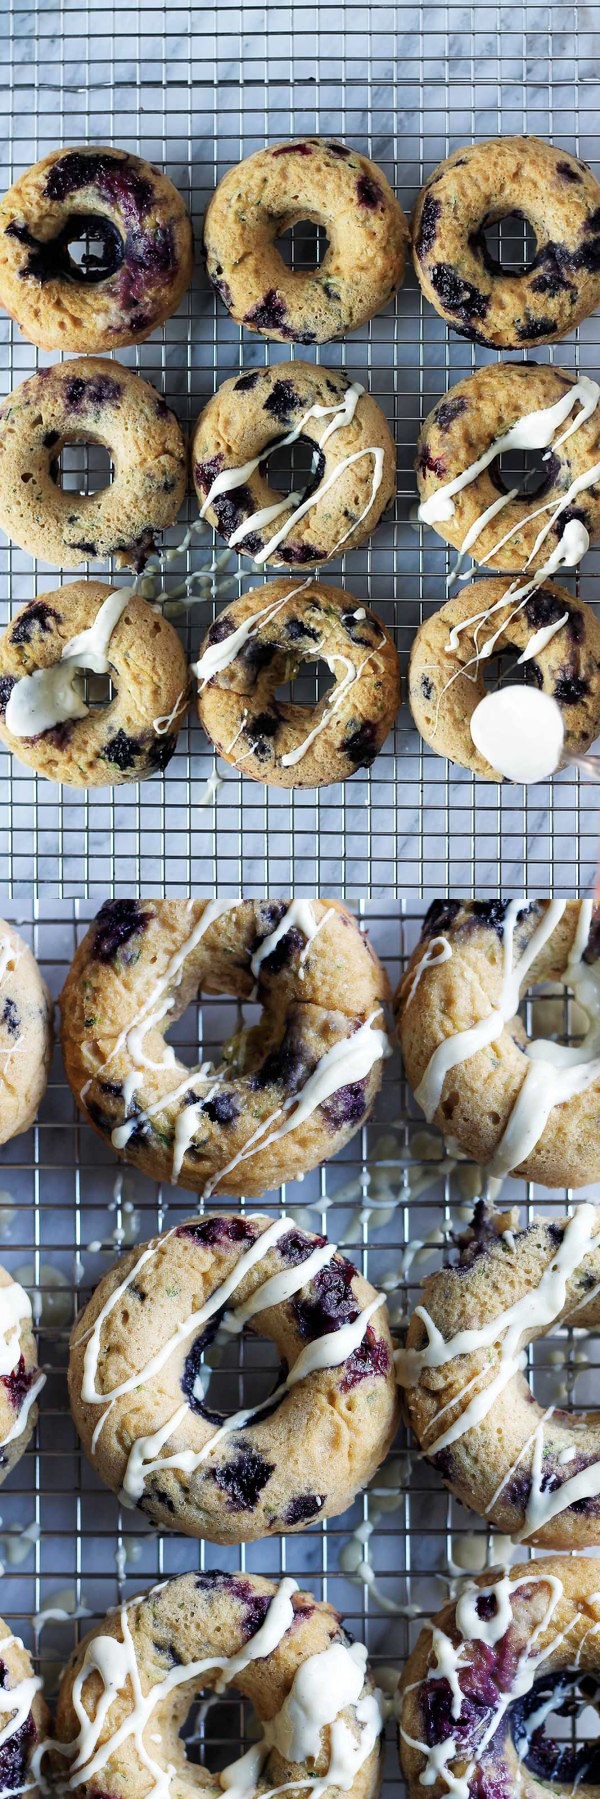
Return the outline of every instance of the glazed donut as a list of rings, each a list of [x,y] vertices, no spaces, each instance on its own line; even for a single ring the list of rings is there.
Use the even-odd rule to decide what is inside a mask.
[[[600,185],[585,162],[537,137],[506,137],[459,148],[434,170],[419,194],[413,217],[413,262],[422,290],[439,314],[460,335],[492,348],[520,348],[562,337],[595,310],[600,300]],[[505,269],[489,252],[485,235],[489,226],[515,213],[529,223],[535,235],[535,250],[529,262],[517,270]]]
[[[494,568],[519,571],[541,569],[548,575],[562,562],[575,563],[600,530],[600,485],[595,478],[600,460],[600,388],[596,382],[554,366],[504,363],[485,366],[455,385],[426,418],[418,441],[416,467],[420,497],[419,519],[432,525],[444,540]],[[543,483],[534,495],[508,488],[498,469],[499,457],[510,449],[533,447],[549,449]]]
[[[38,1366],[36,1344],[33,1332],[31,1301],[23,1288],[0,1264],[0,1485],[4,1482],[23,1455],[33,1434],[38,1416],[37,1398],[47,1379]],[[0,1779],[1,1775],[2,1746],[0,1742]]]
[[[50,1714],[43,1695],[43,1679],[35,1674],[30,1656],[19,1637],[13,1634],[8,1624],[0,1617],[0,1680],[3,1696],[0,1753],[0,1780],[3,1792],[17,1795],[24,1792],[36,1799],[48,1790],[39,1773],[39,1750],[47,1738],[51,1727]]]
[[[207,271],[211,282],[235,321],[271,339],[303,343],[324,342],[347,335],[386,307],[403,280],[408,232],[407,221],[382,170],[367,157],[333,141],[311,138],[296,142],[282,142],[259,150],[226,173],[211,199],[205,218],[204,237]],[[287,267],[277,246],[277,238],[302,220],[311,220],[325,229],[328,240],[326,253],[318,268],[295,271]]]
[[[472,741],[470,722],[476,708],[487,692],[483,669],[491,653],[513,651],[538,689],[557,700],[564,724],[564,758],[582,753],[594,742],[600,729],[600,623],[594,609],[551,581],[538,588],[518,580],[508,585],[504,577],[478,582],[459,593],[420,625],[412,646],[409,668],[409,701],[413,719],[423,739],[439,754],[489,780],[503,779]]]
[[[184,497],[186,484],[186,449],[179,423],[152,385],[123,365],[100,358],[84,357],[41,369],[12,392],[0,405],[0,525],[8,537],[29,553],[71,569],[87,560],[115,556],[118,562],[141,567],[154,546],[154,534],[174,523]],[[65,444],[80,441],[105,445],[113,457],[115,474],[112,484],[81,496],[57,485],[58,460]]]
[[[596,1560],[557,1557],[512,1567],[509,1572],[491,1571],[472,1582],[423,1629],[403,1671],[399,1696],[399,1744],[401,1764],[408,1784],[409,1799],[421,1799],[424,1785],[439,1799],[450,1791],[459,1799],[507,1799],[518,1792],[525,1799],[546,1799],[550,1790],[581,1793],[590,1799],[598,1778],[597,1742],[576,1743],[572,1734],[556,1742],[545,1735],[545,1723],[551,1713],[578,1716],[597,1688],[599,1613]]]
[[[387,976],[351,914],[338,901],[152,900],[107,900],[79,947],[62,993],[62,1046],[68,1078],[85,1118],[128,1160],[157,1179],[172,1180],[203,1194],[256,1195],[313,1168],[336,1153],[367,1118],[381,1082],[381,1059],[387,1052],[382,1006],[388,993]],[[257,1025],[242,1028],[218,1069],[186,1067],[164,1043],[165,1031],[201,993],[260,999],[264,1011]]]
[[[176,746],[179,727],[187,708],[188,670],[183,647],[175,629],[132,588],[116,589],[97,581],[76,580],[29,602],[13,619],[0,639],[0,739],[24,763],[49,779],[78,787],[104,786],[139,780],[167,766]],[[87,667],[98,673],[112,673],[113,697],[104,707],[89,708],[79,686],[79,670]]]
[[[194,1218],[131,1252],[105,1276],[73,1329],[69,1367],[69,1390],[74,1421],[88,1457],[106,1484],[128,1504],[138,1504],[154,1523],[222,1544],[252,1540],[341,1514],[373,1476],[395,1436],[398,1411],[391,1336],[383,1298],[326,1239],[295,1227],[293,1219],[230,1215]],[[210,1407],[203,1356],[218,1331],[237,1336],[246,1326],[274,1343],[281,1357],[281,1375],[270,1399],[227,1416]]]
[[[52,1048],[52,1006],[49,993],[32,952],[11,924],[0,920],[0,1145],[28,1130],[34,1120],[46,1088]]]
[[[193,436],[192,455],[194,482],[201,510],[230,545],[260,564],[299,566],[326,563],[339,553],[357,547],[372,533],[395,492],[395,448],[387,422],[378,404],[359,382],[349,382],[347,372],[299,362],[254,368],[223,383],[201,412]],[[313,474],[304,490],[284,497],[269,481],[263,465],[276,447],[301,440],[314,445]]]
[[[0,203],[0,303],[14,317],[26,338],[42,348],[89,352],[114,349],[144,340],[174,312],[192,277],[194,239],[186,207],[169,178],[142,158],[116,148],[79,146],[50,152],[17,180]],[[86,251],[79,262],[70,255],[70,245],[86,237],[101,244],[100,255]]]
[[[513,1172],[548,1187],[577,1187],[600,1178],[600,1146],[597,1123],[600,1094],[600,911],[591,900],[446,901],[434,902],[425,919],[421,937],[396,994],[397,1025],[408,1081],[427,1118],[494,1177]],[[590,1023],[582,1041],[569,1048],[543,1039],[530,1040],[516,1009],[525,990],[539,981],[561,982],[572,990]]]
[[[194,671],[198,679],[198,712],[201,724],[223,758],[253,778],[278,787],[316,787],[345,779],[359,767],[370,767],[393,724],[400,702],[400,677],[398,657],[393,641],[378,616],[343,590],[314,582],[309,578],[299,584],[283,578],[249,591],[225,608],[207,632]],[[294,680],[303,664],[325,661],[336,679],[334,687],[314,706],[276,699],[276,690],[285,682]]]
[[[512,1214],[497,1214],[490,1221],[481,1205],[458,1265],[438,1271],[424,1283],[423,1297],[410,1320],[406,1348],[397,1353],[397,1375],[405,1391],[407,1415],[420,1447],[460,1500],[512,1538],[546,1548],[577,1549],[600,1544],[600,1412],[576,1416],[552,1407],[545,1411],[535,1399],[523,1372],[526,1345],[576,1315],[577,1325],[595,1327],[600,1321],[600,1209],[582,1203],[571,1218],[537,1219],[520,1231]]]
[[[260,1576],[212,1571],[184,1574],[167,1581],[114,1612],[84,1638],[67,1663],[58,1695],[55,1761],[62,1751],[69,1767],[61,1769],[64,1785],[88,1799],[98,1791],[97,1769],[106,1799],[141,1799],[150,1792],[172,1790],[179,1799],[193,1799],[199,1787],[197,1762],[190,1767],[181,1733],[198,1689],[219,1693],[234,1687],[254,1705],[262,1731],[243,1758],[214,1776],[202,1766],[201,1790],[210,1799],[221,1799],[223,1788],[265,1793],[285,1786],[312,1787],[319,1799],[333,1799],[341,1776],[351,1799],[377,1799],[381,1778],[382,1695],[374,1687],[365,1647],[346,1636],[338,1613],[286,1576],[278,1585]]]

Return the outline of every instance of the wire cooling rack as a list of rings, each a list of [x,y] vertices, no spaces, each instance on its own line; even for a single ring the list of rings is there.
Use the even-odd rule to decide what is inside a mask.
[[[0,178],[3,186],[56,144],[94,141],[132,148],[163,165],[189,202],[200,246],[203,210],[217,180],[232,163],[270,141],[302,133],[333,134],[368,152],[383,166],[408,213],[423,178],[448,151],[463,141],[525,130],[553,138],[600,168],[597,155],[599,5],[379,3],[264,6],[250,4],[113,6],[64,0],[24,7],[11,0],[0,79],[6,123]],[[198,884],[225,893],[344,891],[353,896],[511,890],[582,891],[592,878],[596,859],[598,792],[566,771],[551,784],[499,790],[452,768],[422,745],[404,705],[397,726],[371,771],[318,794],[269,790],[227,767],[215,802],[201,803],[214,758],[200,727],[190,721],[167,773],[148,783],[87,794],[54,787],[3,754],[0,802],[0,847],[10,894],[98,895],[147,889],[179,894]],[[421,540],[410,518],[416,495],[412,463],[420,421],[440,393],[487,356],[446,331],[409,272],[396,304],[341,344],[301,350],[302,357],[348,368],[369,385],[389,418],[399,449],[396,511],[365,546],[325,572],[361,599],[367,596],[394,630],[404,669],[416,625],[445,598],[446,550],[431,531]],[[287,359],[288,349],[238,331],[208,288],[198,251],[194,286],[175,318],[137,350],[120,353],[163,389],[186,428],[219,382],[245,365]],[[3,544],[0,554],[4,619],[36,591],[57,585],[61,573]],[[216,605],[256,582],[249,563],[234,556],[222,596],[194,606],[180,627],[193,653]],[[538,357],[597,373],[598,318],[556,347],[539,349]],[[6,319],[2,321],[2,386],[8,391],[43,362]],[[593,600],[599,558],[591,553],[580,578],[583,596]],[[296,261],[311,259],[311,244],[297,228],[291,249]],[[189,564],[197,567],[210,551],[210,533]],[[84,455],[68,478],[84,486]],[[168,575],[173,584],[186,569],[183,558]]]
[[[46,1622],[45,1610],[83,1608],[100,1619],[114,1602],[184,1569],[219,1566],[278,1576],[286,1571],[341,1610],[353,1634],[365,1641],[384,1680],[401,1667],[423,1619],[442,1606],[453,1578],[502,1557],[507,1545],[451,1499],[402,1434],[386,1466],[346,1515],[296,1535],[229,1550],[150,1530],[141,1513],[122,1512],[80,1454],[68,1412],[65,1375],[69,1329],[78,1308],[119,1250],[194,1211],[194,1197],[125,1170],[121,1178],[113,1153],[78,1118],[57,1050],[37,1125],[0,1151],[0,1260],[29,1285],[40,1312],[40,1360],[48,1371],[36,1440],[0,1492],[1,1613],[34,1649],[52,1692],[60,1666],[88,1622],[87,1616]],[[276,1214],[281,1209],[343,1247],[376,1285],[387,1285],[393,1322],[400,1327],[424,1272],[439,1264],[444,1236],[465,1229],[475,1197],[487,1194],[480,1169],[443,1159],[441,1142],[418,1117],[396,1056],[387,1063],[374,1117],[335,1161],[248,1209]],[[534,1383],[538,1398],[578,1410],[596,1402],[599,1345],[591,1335],[566,1332],[536,1345]],[[8,911],[36,952],[53,996],[58,995],[78,940],[95,908],[90,904],[48,901]],[[233,1758],[250,1725],[232,1695],[197,1717],[191,1750],[215,1770]],[[362,908],[365,925],[395,984],[421,927],[417,911],[378,904]],[[219,1391],[211,1396],[226,1411],[257,1399],[271,1388],[275,1369],[261,1340],[241,1348],[245,1375],[218,1373]],[[211,1003],[208,1011],[184,1014],[177,1031],[177,1051],[191,1062],[215,1049],[232,1024],[229,1010]],[[571,1197],[507,1180],[499,1204],[520,1206],[523,1220],[535,1210],[563,1213]],[[549,992],[530,1003],[529,1025],[539,1034],[569,1029],[568,1001]],[[391,1725],[387,1793],[401,1794]],[[27,1551],[17,1567],[10,1559]]]

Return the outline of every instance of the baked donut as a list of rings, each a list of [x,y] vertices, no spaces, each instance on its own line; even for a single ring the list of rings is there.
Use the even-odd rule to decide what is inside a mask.
[[[564,759],[581,754],[594,742],[600,729],[600,622],[594,609],[551,581],[539,587],[518,579],[509,585],[504,577],[480,581],[460,592],[421,624],[412,645],[409,668],[409,701],[413,719],[422,737],[437,753],[489,780],[503,779],[473,742],[469,722],[487,690],[483,671],[489,656],[513,651],[519,663],[525,664],[525,675],[537,688],[557,701],[564,724]]]
[[[23,1455],[33,1434],[38,1416],[37,1397],[45,1384],[46,1377],[38,1367],[36,1344],[33,1332],[31,1302],[23,1287],[0,1265],[0,1485],[4,1482]],[[2,1744],[0,1740],[0,1780],[2,1775]]]
[[[408,1417],[420,1448],[460,1500],[511,1537],[541,1547],[573,1550],[600,1544],[600,1412],[573,1415],[552,1406],[544,1410],[534,1397],[524,1373],[526,1345],[576,1316],[577,1325],[596,1327],[600,1321],[600,1208],[580,1203],[572,1217],[548,1220],[538,1218],[521,1230],[510,1213],[489,1216],[481,1204],[456,1266],[444,1268],[425,1280],[422,1299],[411,1317],[405,1348],[397,1352],[397,1375],[404,1390]]]
[[[313,582],[310,577],[299,584],[284,578],[247,592],[224,609],[207,632],[194,671],[198,679],[198,712],[201,723],[223,758],[253,778],[278,787],[317,787],[345,779],[359,767],[370,767],[393,724],[400,702],[399,662],[393,640],[377,615],[343,590]],[[335,686],[314,706],[276,699],[276,688],[295,679],[302,665],[325,661],[335,678]]]
[[[188,670],[183,646],[173,626],[128,586],[116,589],[97,581],[76,580],[29,602],[12,620],[0,639],[0,739],[24,763],[49,779],[78,787],[104,786],[139,780],[167,766],[176,746],[179,728],[187,708]],[[83,696],[78,675],[82,668],[112,675],[113,696],[105,706],[90,708]]]
[[[513,1172],[548,1187],[577,1187],[600,1178],[600,1145],[597,1123],[600,1095],[600,911],[591,900],[509,901],[435,901],[425,918],[421,937],[395,996],[397,1025],[408,1081],[426,1117],[494,1177]],[[517,1010],[524,991],[539,981],[561,982],[573,991],[589,1022],[581,1040],[569,1046],[529,1037]]]
[[[375,1689],[364,1646],[348,1637],[335,1610],[286,1577],[277,1584],[258,1575],[195,1571],[170,1579],[112,1613],[83,1639],[67,1664],[59,1690],[54,1760],[67,1759],[63,1783],[87,1799],[100,1790],[109,1799],[121,1799],[124,1791],[136,1799],[149,1792],[173,1793],[176,1799],[193,1799],[199,1787],[197,1762],[190,1766],[181,1732],[198,1689],[219,1693],[235,1687],[255,1708],[262,1732],[243,1758],[214,1775],[202,1766],[200,1786],[207,1799],[221,1799],[223,1788],[265,1793],[288,1786],[311,1787],[323,1799],[333,1799],[340,1773],[351,1799],[376,1799],[381,1781],[382,1695]]]
[[[83,1115],[126,1159],[156,1178],[175,1181],[198,1192],[253,1196],[307,1171],[338,1152],[367,1118],[381,1082],[381,1061],[387,1050],[382,1007],[388,992],[387,976],[351,914],[336,900],[116,900],[106,901],[78,949],[62,993],[62,1046],[68,1078]],[[201,992],[262,1001],[260,1022],[237,1033],[218,1068],[185,1066],[164,1041],[165,1031]]]
[[[359,546],[373,531],[395,492],[395,448],[387,422],[375,399],[357,382],[350,382],[346,370],[333,370],[312,364],[295,362],[255,368],[224,382],[200,413],[193,436],[192,455],[194,482],[201,510],[229,544],[259,564],[299,566],[326,563],[339,553]],[[269,482],[265,464],[275,448],[305,440],[314,446],[312,476],[302,490],[285,496]]]
[[[184,497],[186,484],[186,448],[179,423],[152,385],[123,364],[94,357],[84,357],[41,369],[12,392],[0,405],[0,525],[8,537],[30,554],[72,569],[86,560],[115,556],[118,562],[141,567],[154,547],[154,534],[174,523]],[[114,481],[95,492],[77,494],[58,485],[58,461],[65,444],[74,442],[99,443],[108,448],[114,463]]]
[[[494,568],[518,571],[540,569],[550,575],[561,561],[575,563],[600,531],[600,416],[598,383],[554,366],[502,363],[485,366],[456,384],[426,418],[418,441],[416,467],[420,497],[419,519],[432,525],[444,540]],[[509,486],[499,470],[499,458],[511,449],[548,449],[542,483],[534,494]]]
[[[5,1143],[28,1129],[34,1120],[46,1088],[52,1048],[52,1005],[49,993],[31,950],[11,924],[0,920],[0,1143]]]
[[[490,140],[459,148],[436,167],[419,194],[413,216],[413,261],[421,289],[443,319],[462,336],[492,348],[520,348],[561,338],[595,310],[600,301],[600,185],[585,162],[540,138],[516,136]],[[490,253],[485,235],[487,228],[512,214],[526,220],[535,235],[535,249],[529,261],[516,270],[507,269]]]
[[[25,337],[42,348],[89,352],[114,349],[144,340],[174,312],[193,275],[193,236],[187,208],[171,181],[163,172],[134,154],[104,146],[82,146],[50,152],[20,177],[0,202],[0,303],[14,317]],[[69,247],[82,239],[99,246],[99,254],[88,248],[77,261]]]
[[[43,1682],[41,1676],[35,1674],[30,1656],[19,1637],[13,1634],[8,1624],[0,1617],[0,1684],[3,1697],[0,1715],[0,1781],[3,1793],[18,1795],[25,1792],[35,1799],[47,1791],[46,1781],[41,1779],[39,1763],[42,1747],[48,1737],[51,1726],[50,1715],[42,1692]]]
[[[424,1785],[439,1799],[450,1791],[459,1799],[506,1799],[518,1793],[525,1799],[547,1799],[548,1791],[579,1793],[590,1799],[598,1780],[597,1739],[577,1743],[573,1733],[556,1741],[545,1735],[545,1724],[551,1713],[578,1717],[597,1689],[600,1618],[596,1559],[557,1557],[485,1573],[472,1582],[423,1629],[402,1673],[398,1708],[400,1757],[410,1799],[421,1799]]]
[[[382,310],[393,297],[403,278],[408,237],[407,221],[382,170],[367,157],[333,141],[311,138],[266,146],[229,170],[220,182],[207,209],[204,232],[207,271],[213,286],[237,323],[275,340],[320,344],[348,334]],[[285,265],[276,240],[302,220],[310,220],[324,228],[329,243],[322,261],[315,269],[292,270]]]
[[[254,1540],[342,1513],[372,1477],[390,1446],[399,1419],[390,1328],[383,1298],[325,1238],[297,1228],[292,1219],[229,1214],[194,1218],[132,1251],[105,1275],[73,1329],[69,1365],[69,1391],[74,1421],[89,1459],[107,1485],[128,1504],[137,1504],[156,1524],[222,1544]],[[218,1331],[231,1338],[247,1327],[274,1343],[282,1362],[274,1394],[254,1407],[246,1403],[230,1418],[211,1407],[203,1356]]]

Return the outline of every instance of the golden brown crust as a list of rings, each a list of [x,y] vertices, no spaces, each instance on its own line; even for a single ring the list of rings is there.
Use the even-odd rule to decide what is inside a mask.
[[[256,621],[235,659],[205,682],[199,669],[198,712],[202,725],[224,759],[253,778],[278,787],[299,788],[323,786],[349,777],[357,768],[370,766],[393,724],[400,702],[400,673],[396,648],[380,617],[346,591],[314,581],[280,579],[249,591],[222,611],[201,645],[200,658],[212,643],[222,643],[226,652],[228,635],[250,620]],[[296,676],[302,664],[316,663],[325,659],[335,678],[335,687],[314,706],[276,699],[276,689]],[[301,750],[314,730],[318,732],[299,759],[286,764],[284,758]]]
[[[407,222],[382,170],[366,156],[330,141],[308,138],[266,146],[228,171],[217,187],[206,213],[204,235],[208,275],[232,317],[247,328],[283,342],[326,342],[359,327],[388,304],[403,279],[408,231]],[[326,252],[317,269],[294,271],[285,265],[276,240],[296,223],[309,219],[325,228],[328,241]]]
[[[0,920],[0,1143],[5,1143],[29,1128],[35,1118],[46,1087],[52,1050],[53,1030],[52,1004],[49,993],[33,954],[12,924]]]
[[[436,167],[419,194],[412,218],[413,262],[422,290],[437,312],[460,334],[500,349],[523,348],[561,338],[597,307],[600,299],[599,246],[600,186],[588,165],[568,152],[537,137],[509,136],[460,147]],[[535,233],[535,250],[527,267],[513,272],[493,263],[483,235],[492,223],[516,212],[527,220]]]

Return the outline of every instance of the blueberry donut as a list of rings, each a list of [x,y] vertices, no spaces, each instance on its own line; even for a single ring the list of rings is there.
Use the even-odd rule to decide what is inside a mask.
[[[193,266],[193,236],[187,208],[169,178],[142,158],[119,149],[82,146],[50,152],[15,182],[0,204],[0,304],[14,317],[25,337],[42,348],[89,352],[113,349],[143,341],[174,312],[191,279]],[[100,249],[87,249],[79,260],[71,254],[71,245],[86,238]]]
[[[223,383],[201,413],[194,432],[192,454],[194,480],[202,517],[206,516],[231,546],[261,565],[300,567],[325,563],[339,553],[357,547],[371,534],[395,492],[395,446],[381,408],[358,382],[350,382],[346,372],[298,362],[252,369]],[[313,446],[313,472],[304,489],[285,496],[268,481],[267,461],[274,449],[302,440]]]
[[[408,232],[407,221],[382,170],[367,157],[335,142],[313,138],[267,146],[228,171],[217,187],[206,213],[204,236],[207,270],[210,280],[235,321],[273,340],[320,344],[348,334],[386,307],[403,280]],[[310,220],[324,228],[329,243],[320,266],[306,271],[287,268],[276,243],[279,237],[302,220]]]
[[[128,1504],[138,1504],[154,1523],[223,1544],[260,1538],[342,1513],[372,1477],[390,1446],[397,1424],[397,1392],[389,1324],[383,1298],[325,1238],[296,1228],[292,1219],[229,1215],[194,1218],[129,1253],[104,1277],[72,1332],[68,1383],[73,1417],[86,1453],[105,1483]],[[239,1411],[228,1417],[213,1408],[208,1389],[210,1370],[202,1358],[217,1334],[224,1343],[247,1328],[274,1343],[282,1364],[272,1396],[253,1407],[242,1397]]]
[[[9,1625],[0,1618],[0,1689],[2,1693],[0,1748],[0,1783],[4,1793],[17,1795],[25,1792],[37,1799],[47,1791],[46,1781],[41,1778],[39,1763],[41,1747],[48,1737],[51,1727],[50,1714],[43,1695],[43,1682],[41,1676],[35,1674],[31,1658],[20,1637],[13,1634]]]
[[[600,388],[596,382],[554,366],[502,363],[485,366],[461,381],[433,409],[422,427],[417,449],[416,469],[420,498],[419,519],[433,526],[444,540],[493,568],[517,571],[542,568],[550,574],[560,559],[573,564],[600,532],[600,482],[597,477],[600,460]],[[499,458],[513,449],[524,451],[537,439],[537,448],[546,451],[536,492],[500,473]]]
[[[141,779],[167,766],[176,747],[179,728],[187,708],[188,670],[183,646],[174,628],[132,588],[115,589],[97,581],[76,580],[31,601],[15,616],[0,639],[0,738],[20,761],[50,780],[78,787],[116,785]],[[90,707],[82,694],[80,672],[85,667],[111,676],[113,696],[105,706]]]
[[[423,292],[447,324],[461,335],[491,348],[520,348],[561,338],[595,310],[600,301],[600,186],[586,163],[537,137],[506,137],[459,148],[434,169],[418,196],[412,224],[414,267]],[[529,262],[514,270],[506,269],[489,251],[485,234],[488,228],[511,214],[526,220],[535,235],[535,249]]]
[[[377,1799],[381,1781],[383,1713],[382,1694],[375,1689],[364,1645],[349,1638],[332,1606],[299,1589],[288,1575],[277,1584],[261,1576],[211,1571],[178,1575],[114,1611],[84,1638],[66,1664],[59,1691],[53,1761],[61,1766],[62,1783],[88,1799],[100,1791],[109,1799],[143,1799],[144,1794],[170,1791],[180,1799],[193,1799],[200,1786],[207,1799],[221,1799],[223,1788],[242,1794],[315,1787],[324,1799],[333,1799],[341,1769],[349,1799]],[[226,1695],[233,1688],[254,1707],[260,1728],[245,1756],[215,1774],[188,1761],[182,1732],[198,1691]],[[232,1745],[238,1732],[229,1705],[225,1741]]]
[[[404,1390],[407,1414],[421,1451],[440,1472],[445,1484],[464,1503],[514,1539],[541,1547],[573,1550],[600,1545],[600,1412],[574,1415],[553,1407],[545,1411],[534,1397],[524,1371],[527,1345],[575,1318],[578,1326],[596,1328],[600,1320],[600,1208],[581,1203],[571,1218],[537,1219],[520,1230],[512,1213],[487,1216],[481,1202],[474,1227],[461,1250],[458,1266],[443,1268],[424,1282],[422,1298],[410,1321],[405,1349],[398,1352],[397,1373]]]
[[[393,724],[400,702],[399,661],[393,641],[379,618],[345,591],[313,582],[310,578],[299,585],[285,578],[251,590],[224,609],[207,633],[194,671],[198,679],[198,712],[201,723],[223,758],[253,778],[278,787],[317,787],[345,779],[359,767],[370,767]],[[314,706],[276,699],[276,688],[295,679],[302,665],[325,661],[336,679],[333,688]]]
[[[591,900],[509,901],[435,901],[426,916],[421,937],[395,995],[397,1025],[408,1081],[425,1116],[495,1178],[511,1172],[550,1187],[578,1187],[600,1179],[600,1145],[597,1125],[600,1096],[600,911]],[[540,981],[560,982],[574,994],[586,1022],[570,1045],[530,1037],[517,1010],[526,991]]]
[[[423,1628],[405,1666],[398,1695],[399,1751],[410,1799],[422,1799],[424,1785],[440,1799],[450,1791],[463,1799],[508,1799],[518,1793],[525,1799],[547,1799],[548,1792],[592,1794],[598,1781],[599,1761],[596,1737],[578,1742],[574,1724],[597,1694],[600,1617],[596,1559],[556,1557],[514,1566],[509,1571],[491,1570],[475,1579]],[[545,1732],[550,1714],[572,1719],[570,1732],[556,1740]]]
[[[488,690],[484,674],[488,656],[513,652],[518,663],[524,664],[525,678],[558,702],[564,724],[564,758],[581,754],[594,742],[600,729],[600,622],[594,609],[552,582],[536,588],[517,577],[511,584],[504,577],[478,582],[462,591],[421,624],[412,647],[409,668],[409,702],[415,724],[424,740],[439,754],[489,781],[503,778],[476,747],[470,728],[471,717]]]
[[[37,1398],[47,1379],[38,1366],[36,1344],[32,1326],[32,1310],[29,1295],[0,1265],[0,1485],[23,1456],[33,1434],[38,1416]],[[2,1746],[0,1741],[0,1778]]]
[[[69,568],[114,555],[118,562],[141,567],[154,546],[154,534],[175,523],[186,490],[186,449],[179,423],[152,385],[123,365],[100,358],[84,357],[43,368],[13,391],[0,405],[0,524],[8,538],[33,555]],[[58,478],[59,457],[66,444],[75,442],[102,444],[109,450],[115,467],[113,483],[83,495],[61,488]]]
[[[382,1007],[388,992],[387,979],[377,957],[349,911],[338,901],[174,900],[107,900],[79,947],[62,993],[62,1046],[68,1078],[85,1118],[129,1161],[157,1179],[173,1180],[202,1194],[255,1195],[302,1174],[338,1152],[367,1118],[381,1082],[382,1060],[388,1049]],[[264,1008],[257,1024],[241,1027],[216,1067],[199,1060],[197,1067],[187,1068],[164,1041],[165,1032],[201,994],[228,994],[242,1002],[257,998]]]
[[[0,1143],[5,1143],[28,1129],[34,1121],[46,1088],[52,1048],[52,1007],[49,993],[32,952],[11,924],[0,920]]]

